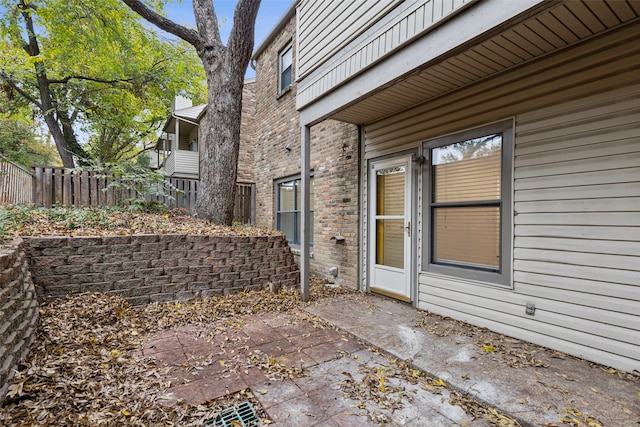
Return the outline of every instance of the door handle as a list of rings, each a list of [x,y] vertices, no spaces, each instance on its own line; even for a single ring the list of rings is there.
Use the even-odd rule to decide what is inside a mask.
[[[407,236],[410,237],[411,237],[411,224],[410,220],[405,228],[405,229],[407,232]]]

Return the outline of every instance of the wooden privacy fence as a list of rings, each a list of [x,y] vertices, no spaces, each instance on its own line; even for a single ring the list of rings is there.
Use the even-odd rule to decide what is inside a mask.
[[[133,188],[129,188],[120,181],[112,178],[104,178],[104,174],[91,171],[74,172],[63,168],[38,166],[33,168],[33,202],[35,206],[50,207],[57,205],[69,207],[83,207],[116,206],[129,199],[135,199],[139,197]],[[166,178],[165,190],[166,196],[149,195],[145,197],[147,201],[156,201],[166,205],[169,209],[178,208],[183,208],[191,212],[195,209],[198,187],[198,181],[193,179],[173,178]],[[255,218],[255,184],[237,183],[234,221],[246,224],[253,223]],[[113,182],[120,185],[113,186]]]
[[[255,184],[237,183],[236,186],[235,207],[234,214],[234,221],[244,224],[255,224]]]
[[[17,204],[30,204],[32,201],[32,173],[23,167],[8,160],[0,155],[0,205]]]
[[[67,170],[61,167],[33,166],[33,202],[35,206],[48,208],[56,205],[68,207],[83,207],[116,206],[122,204],[125,200],[138,198],[134,189],[121,186],[109,188],[109,184],[120,181],[102,177],[104,174],[92,171],[84,171],[80,172]]]

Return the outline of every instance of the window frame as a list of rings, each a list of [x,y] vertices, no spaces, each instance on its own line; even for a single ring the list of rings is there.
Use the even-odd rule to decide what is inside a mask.
[[[294,229],[294,235],[289,241],[289,236],[286,236],[290,247],[295,248],[299,248],[301,244],[301,234],[300,225],[302,210],[299,204],[297,186],[301,184],[301,175],[298,174],[274,180],[274,220],[275,228],[281,231],[280,226],[280,214],[285,213],[293,213],[294,215],[293,225]],[[280,185],[292,182],[294,186],[294,209],[285,211],[280,209],[281,202],[280,199]],[[313,230],[314,218],[314,206],[310,206],[311,228]],[[310,237],[310,247],[313,247],[313,232]],[[310,175],[310,180],[313,180],[313,174]]]
[[[293,45],[292,40],[289,40],[285,46],[278,52],[278,94],[279,96],[285,93],[291,89],[293,82]],[[283,86],[283,77],[286,69],[283,68],[283,59],[285,55],[289,50],[291,53],[291,64],[288,68],[290,73],[290,81],[287,86]]]
[[[425,160],[423,164],[423,198],[425,205],[423,213],[424,220],[423,241],[425,242],[422,261],[423,271],[466,279],[512,288],[513,212],[512,201],[513,171],[514,120],[510,119],[470,130],[437,138],[423,142],[423,155]],[[499,203],[500,221],[500,237],[499,242],[500,264],[499,271],[469,265],[450,263],[439,263],[433,262],[434,235],[434,209],[443,203],[433,203],[434,179],[434,169],[432,165],[432,150],[437,148],[493,134],[502,134],[501,155],[501,195]],[[474,201],[467,204],[473,205]]]

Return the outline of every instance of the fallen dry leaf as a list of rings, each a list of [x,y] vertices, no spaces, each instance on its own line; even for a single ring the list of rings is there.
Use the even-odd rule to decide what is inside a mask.
[[[257,402],[249,390],[238,396],[233,395],[195,407],[181,405],[167,406],[169,381],[163,380],[163,368],[156,366],[152,360],[137,357],[149,332],[182,325],[219,323],[215,333],[226,334],[229,342],[238,343],[240,339],[232,333],[241,328],[243,315],[291,310],[302,305],[297,289],[284,289],[277,295],[264,290],[244,293],[186,303],[153,304],[142,308],[132,308],[126,300],[117,296],[96,293],[78,294],[44,304],[40,308],[41,319],[36,339],[27,358],[20,365],[9,386],[9,391],[4,406],[0,408],[0,425],[8,427],[65,425],[180,426],[202,425],[202,420],[212,418],[222,409],[243,399]],[[311,301],[356,293],[350,289],[325,287],[320,279],[312,278]],[[282,376],[303,375],[305,370],[284,365],[276,361],[269,366]],[[211,358],[189,364],[191,370],[211,362]],[[329,327],[319,319],[309,319],[315,325]],[[260,355],[260,364],[269,361],[267,355]],[[259,418],[268,419],[267,413],[261,413]]]

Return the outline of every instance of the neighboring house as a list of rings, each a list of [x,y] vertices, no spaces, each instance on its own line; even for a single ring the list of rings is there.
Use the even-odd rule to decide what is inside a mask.
[[[314,234],[300,236],[303,261],[309,254],[306,243],[312,239],[316,256],[319,238],[318,207],[318,171],[313,157],[323,149],[325,127],[335,126],[336,120],[361,127],[360,168],[336,171],[335,178],[362,181],[359,205],[361,217],[359,288],[408,302],[419,308],[468,322],[629,372],[640,371],[640,1],[446,0],[392,0],[347,2],[340,0],[302,0],[297,3],[297,36],[292,92],[300,115],[271,126],[289,129],[290,121],[300,122],[302,139],[302,182],[312,173],[314,183],[299,190],[314,197]],[[270,156],[286,156],[286,142],[274,144]],[[281,37],[273,49],[287,49],[286,37]],[[296,171],[284,168],[271,175],[285,176]],[[306,281],[309,268],[303,264],[302,277]],[[344,208],[357,206],[354,198]],[[346,144],[356,154],[359,148]]]
[[[165,174],[173,186],[170,205],[194,210],[200,169],[200,160],[204,142],[199,128],[206,126],[206,104],[193,106],[189,99],[177,95],[171,107],[171,112],[166,122],[162,133],[150,155],[150,167],[159,170]],[[236,183],[236,194],[234,212],[234,222],[255,223],[255,185],[253,151],[253,118],[255,111],[254,79],[247,79],[243,89],[243,105],[239,153]]]
[[[202,145],[200,127],[206,125],[206,104],[193,106],[191,100],[178,95],[172,104],[170,114],[164,126],[163,131],[151,155],[151,167],[162,171],[169,177],[195,179],[199,179],[199,164]],[[247,79],[243,91],[243,106],[237,183],[250,184],[254,183],[253,147],[252,123],[255,110],[254,95],[254,79]]]
[[[206,110],[206,104],[192,106],[191,100],[177,95],[171,107],[171,113],[165,125],[151,157],[151,166],[163,171],[169,177],[199,179],[199,155],[200,137],[199,128]]]
[[[295,105],[297,85],[293,77],[297,59],[295,7],[292,7],[261,45],[255,51],[252,64],[256,71],[255,89],[254,150],[256,185],[256,224],[283,230],[295,254],[299,253],[301,236],[301,203],[300,124]],[[312,212],[310,225],[312,251],[311,268],[313,272],[341,284],[356,286],[358,278],[359,240],[359,139],[357,126],[330,120],[312,130],[313,149],[310,154],[312,196],[310,201]],[[330,269],[336,276],[329,275]]]

